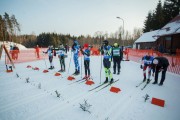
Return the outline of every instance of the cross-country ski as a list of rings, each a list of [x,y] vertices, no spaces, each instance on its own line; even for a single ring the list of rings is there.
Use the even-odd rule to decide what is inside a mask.
[[[70,0],[1,0],[0,5],[0,120],[180,120],[180,86],[180,23],[179,0],[138,0],[134,1],[130,0]]]

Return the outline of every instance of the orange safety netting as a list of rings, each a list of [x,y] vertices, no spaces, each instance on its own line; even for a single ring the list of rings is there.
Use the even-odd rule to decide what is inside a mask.
[[[147,50],[129,49],[125,49],[123,53],[124,53],[124,59],[125,57],[127,61],[128,59],[136,62],[140,62],[140,61],[144,55],[149,54],[155,57],[158,56],[162,56],[166,57],[169,61],[170,64],[168,68],[168,71],[176,74],[180,74],[180,49],[178,49],[176,50],[176,54],[174,55],[163,54],[157,51],[150,49],[151,50]],[[37,53],[37,49],[32,49],[22,50],[16,51],[18,50],[13,51],[9,51],[9,53],[12,58],[14,63],[18,63],[34,61],[43,59],[48,58],[47,54],[45,54],[42,52],[47,50],[47,48],[40,48]],[[91,55],[100,55],[100,53],[99,49],[94,47],[95,48],[91,48]],[[6,63],[10,63],[7,57],[6,58]],[[81,52],[80,51],[79,56],[82,56]]]
[[[174,55],[163,54],[157,51],[153,50],[143,50],[131,49],[127,49],[129,50],[128,54],[128,58],[133,61],[137,62],[141,62],[140,61],[144,55],[149,54],[155,57],[160,56],[166,57],[168,59],[170,66],[169,64],[168,71],[176,74],[180,74],[180,49],[178,49],[176,50],[176,54]]]
[[[42,52],[47,50],[47,48],[40,48],[38,52],[36,49],[19,50],[10,50],[9,52],[10,56],[12,59],[14,63],[30,62],[31,61],[40,60],[46,58],[47,58],[47,54],[45,54]],[[8,64],[10,63],[7,57],[6,58],[6,63]]]

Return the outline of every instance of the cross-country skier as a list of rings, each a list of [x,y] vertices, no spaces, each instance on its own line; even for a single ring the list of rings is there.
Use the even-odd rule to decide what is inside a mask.
[[[49,57],[50,67],[49,69],[54,69],[53,60],[53,51],[52,46],[48,46],[48,48],[46,52],[42,52],[48,54]]]
[[[118,44],[119,43],[114,43],[114,48],[113,46],[112,51],[113,65],[113,71],[114,69],[113,74],[116,74],[116,67],[118,71],[117,75],[118,74],[119,76],[120,72],[121,64],[120,66],[121,62],[123,56],[122,55],[123,53],[121,49]]]
[[[72,52],[74,53],[73,57],[75,66],[75,71],[73,75],[79,75],[80,73],[80,68],[78,58],[79,58],[78,53],[79,55],[79,49],[80,47],[77,40],[74,40],[74,44],[72,46]]]
[[[165,79],[167,69],[169,65],[169,62],[167,58],[163,57],[155,57],[152,64],[153,72],[153,77],[154,75],[154,71],[155,73],[155,81],[151,84],[157,84],[158,82],[158,76],[159,72],[163,71],[162,72],[162,75],[161,80],[159,84],[161,86],[162,86]]]
[[[148,76],[147,83],[151,82],[150,81],[151,72],[151,68],[152,60],[155,58],[152,56],[148,53],[148,54],[142,57],[142,61],[140,67],[142,70],[143,68],[143,75],[144,77],[143,82],[147,81],[146,80],[146,70],[148,67]]]
[[[89,79],[90,77],[90,49],[88,45],[89,44],[84,44],[84,51],[81,47],[81,51],[84,56],[84,63],[85,73],[85,77],[84,75],[83,79]]]
[[[62,43],[61,45],[60,43],[59,50],[57,51],[60,63],[61,67],[62,68],[58,71],[60,72],[65,72],[65,49]]]
[[[101,52],[104,56],[103,59],[103,63],[105,71],[106,79],[104,82],[105,83],[109,82],[108,81],[108,76],[110,79],[110,83],[114,82],[113,81],[112,73],[111,73],[110,69],[111,63],[112,55],[111,51],[112,53],[112,47],[109,45],[107,44],[110,43],[106,40],[103,41],[103,46],[101,48]]]

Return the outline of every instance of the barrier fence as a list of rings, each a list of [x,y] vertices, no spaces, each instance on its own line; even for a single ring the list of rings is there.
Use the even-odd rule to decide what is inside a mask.
[[[158,56],[162,56],[166,57],[169,61],[170,64],[168,68],[168,71],[173,73],[178,74],[180,75],[180,49],[177,49],[176,51],[176,55],[170,55],[159,53],[158,51],[150,50],[145,50],[129,49],[125,49],[124,52],[124,58],[128,60],[134,61],[140,63],[140,61],[144,55],[146,55],[148,53],[153,56],[155,57]],[[49,57],[48,56],[48,55],[42,52],[47,50],[47,48],[40,48],[39,53],[39,55],[36,51],[36,49],[31,49],[15,51],[9,51],[9,53],[12,58],[14,63],[30,62],[31,61],[41,60]],[[97,56],[101,54],[100,53],[99,49],[94,47],[95,48],[91,48],[91,55]],[[5,62],[8,64],[9,64],[9,61],[7,57],[6,58]],[[81,56],[82,54],[80,53],[79,55]]]
[[[149,53],[151,55],[155,57],[160,56],[166,57],[168,59],[170,66],[169,64],[168,71],[173,73],[178,74],[180,75],[180,49],[177,49],[176,51],[176,55],[173,55],[163,54],[157,51],[151,50],[140,50],[132,49],[128,49],[128,53],[126,54],[128,54],[128,58],[125,59],[129,59],[131,60],[139,63],[143,56]]]

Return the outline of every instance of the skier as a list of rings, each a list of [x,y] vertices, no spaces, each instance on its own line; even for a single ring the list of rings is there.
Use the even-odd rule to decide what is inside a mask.
[[[81,47],[81,51],[84,56],[84,63],[85,73],[85,77],[84,75],[83,79],[89,79],[90,77],[90,49],[88,45],[89,44],[84,44],[84,49],[83,51]],[[88,75],[87,76],[87,74],[88,74]]]
[[[60,44],[59,49],[57,52],[59,59],[61,67],[61,69],[57,72],[65,72],[65,49],[63,45],[64,44]]]
[[[151,72],[151,68],[152,60],[155,58],[152,56],[148,53],[148,54],[142,57],[142,61],[140,67],[142,70],[143,68],[143,73],[144,77],[143,82],[147,81],[146,80],[146,70],[148,67],[148,76],[147,83],[151,82],[150,81]]]
[[[112,74],[110,70],[112,55],[112,47],[109,45],[107,44],[110,43],[106,40],[103,41],[103,46],[101,48],[101,52],[104,56],[103,59],[103,63],[105,71],[106,79],[104,82],[105,83],[109,82],[108,81],[108,76],[110,79],[110,83],[114,82],[113,81],[113,79]]]
[[[75,71],[73,75],[79,75],[80,73],[80,68],[78,59],[79,55],[78,57],[79,51],[79,47],[80,47],[77,40],[74,40],[74,44],[72,46],[72,51],[74,54],[73,58],[74,60],[75,67]]]
[[[43,53],[48,54],[49,57],[50,67],[49,69],[54,69],[53,60],[53,53],[52,46],[48,46],[48,48],[46,52],[43,51]]]
[[[118,74],[117,72],[118,76],[120,73],[121,64],[120,66],[122,58],[123,55],[121,54],[123,54],[121,49],[118,44],[119,43],[114,43],[114,48],[113,46],[112,51],[113,65],[113,71],[114,69],[113,74],[116,74],[116,66],[118,70]]]
[[[162,75],[161,80],[159,84],[159,86],[162,86],[165,79],[166,72],[169,65],[169,62],[167,58],[163,57],[155,57],[153,60],[152,66],[153,70],[153,77],[154,75],[154,71],[155,73],[155,81],[151,84],[157,84],[158,82],[158,75],[160,71],[162,71]]]

